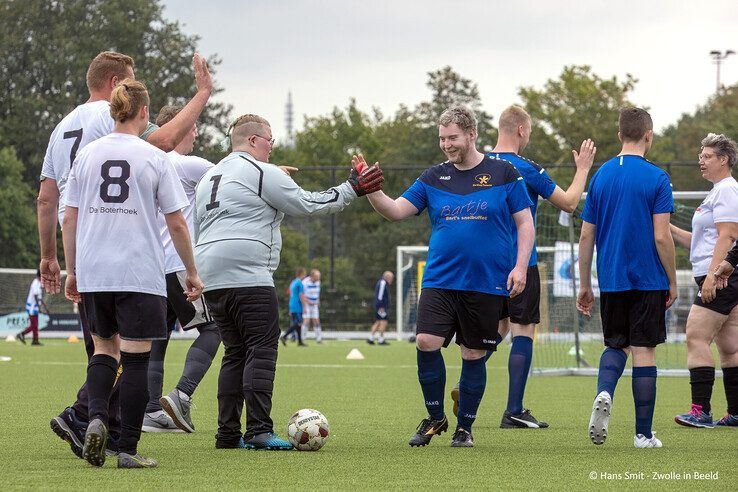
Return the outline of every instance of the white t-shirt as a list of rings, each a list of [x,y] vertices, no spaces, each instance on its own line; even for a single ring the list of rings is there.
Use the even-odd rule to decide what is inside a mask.
[[[90,144],[78,154],[67,182],[66,205],[78,208],[76,263],[78,290],[82,292],[127,291],[166,296],[164,265],[164,252],[159,233],[158,212],[171,213],[186,207],[188,202],[168,155],[134,135],[113,133]]]
[[[41,299],[43,294],[42,293],[42,288],[41,283],[39,278],[34,278],[30,286],[28,295],[26,303],[26,310],[30,315],[34,315],[38,314],[39,310],[39,305],[36,299]]]
[[[716,223],[729,222],[738,222],[738,182],[731,176],[724,179],[715,184],[702,203],[695,211],[692,221],[692,237],[690,253],[690,257],[694,278],[707,275],[718,236]]]
[[[67,115],[57,125],[51,135],[44,159],[41,174],[41,179],[49,178],[56,180],[60,195],[58,212],[59,222],[63,219],[64,211],[64,193],[69,173],[75,156],[88,144],[112,132],[115,123],[110,114],[109,102],[104,100],[81,104]]]
[[[168,155],[173,163],[181,184],[189,203],[182,212],[187,222],[191,238],[194,238],[194,225],[193,214],[196,186],[202,177],[214,164],[197,156],[182,155],[175,151],[170,151]],[[165,250],[165,273],[169,273],[186,270],[184,265],[175,248],[167,227],[164,214],[159,213],[160,236]]]

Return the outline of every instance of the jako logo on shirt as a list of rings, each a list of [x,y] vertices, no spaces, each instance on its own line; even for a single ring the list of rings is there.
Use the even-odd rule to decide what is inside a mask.
[[[476,183],[472,185],[475,187],[488,187],[492,186],[489,182],[491,178],[491,174],[479,174],[474,178],[476,182]]]
[[[440,175],[439,180],[451,180],[451,176],[450,175],[448,176],[441,176]]]

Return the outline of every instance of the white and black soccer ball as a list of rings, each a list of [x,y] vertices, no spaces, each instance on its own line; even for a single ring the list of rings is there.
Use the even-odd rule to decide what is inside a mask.
[[[323,447],[329,436],[329,425],[325,416],[317,410],[309,409],[302,409],[293,414],[288,421],[287,431],[287,435],[290,442],[296,449],[304,451],[315,451]]]

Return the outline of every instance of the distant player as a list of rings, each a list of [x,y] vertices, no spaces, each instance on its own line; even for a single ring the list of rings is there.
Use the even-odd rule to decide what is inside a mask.
[[[653,143],[653,124],[650,115],[640,107],[620,110],[618,137],[622,143],[621,153],[603,164],[591,180],[582,216],[583,221],[579,246],[581,282],[576,308],[587,316],[591,315],[594,299],[591,281],[591,265],[595,244],[597,248],[597,267],[600,293],[600,307],[605,348],[600,360],[597,390],[589,425],[589,435],[594,444],[603,444],[606,440],[615,389],[630,352],[633,357],[632,389],[635,406],[635,431],[634,444],[636,448],[659,448],[663,443],[651,432],[656,396],[657,369],[655,359],[655,347],[666,340],[665,311],[677,299],[677,292],[674,243],[669,229],[670,215],[674,210],[671,183],[666,172],[644,158]]]
[[[160,234],[165,252],[165,266],[167,290],[167,327],[173,326],[177,320],[184,331],[195,329],[199,332],[187,353],[181,377],[175,388],[162,398],[164,370],[164,360],[169,339],[153,341],[148,372],[149,398],[142,428],[146,432],[170,432],[177,431],[194,432],[195,428],[191,415],[191,397],[210,367],[220,345],[220,336],[202,298],[190,303],[183,292],[186,275],[185,267],[175,248],[164,217],[161,213],[159,217]],[[187,222],[190,236],[194,237],[193,212],[196,186],[204,174],[213,167],[212,163],[202,158],[190,155],[198,134],[197,128],[194,124],[190,131],[174,150],[168,153],[189,203],[182,212]],[[164,106],[155,120],[157,125],[162,126],[168,123],[182,111],[182,106]]]
[[[374,345],[376,337],[378,345],[386,345],[390,344],[385,339],[385,332],[387,328],[391,305],[391,296],[389,286],[393,283],[394,275],[391,271],[385,271],[382,276],[375,285],[374,303],[375,313],[375,321],[371,328],[370,334],[367,343]]]
[[[314,331],[316,343],[322,343],[322,331],[319,308],[320,304],[321,280],[321,272],[317,269],[311,269],[310,274],[303,279],[304,292],[303,315],[303,327],[304,329],[303,338],[305,338],[308,330],[313,329]]]
[[[134,60],[127,55],[108,51],[98,54],[90,63],[86,76],[90,96],[87,102],[77,107],[58,124],[51,135],[42,167],[40,189],[37,202],[41,258],[40,267],[42,284],[48,293],[59,293],[61,284],[56,242],[57,217],[60,224],[64,214],[63,194],[74,158],[87,144],[112,132],[115,124],[110,114],[109,100],[113,90],[122,79],[134,77]],[[141,136],[150,143],[165,150],[171,150],[184,136],[198,118],[212,91],[212,81],[205,61],[197,54],[192,58],[198,91],[182,112],[173,120],[160,128],[150,123]],[[71,450],[82,459],[82,442],[88,421],[88,397],[86,383],[78,391],[76,402],[50,421],[51,428],[59,437],[69,443]],[[120,426],[117,383],[111,396],[110,419],[111,449],[114,449]],[[84,306],[80,305],[79,312],[88,358],[94,354],[94,345],[88,329]]]
[[[23,331],[17,334],[16,338],[24,344],[26,343],[25,338],[25,334],[32,333],[32,345],[38,346],[42,345],[39,340],[38,316],[41,308],[48,312],[48,310],[43,301],[43,295],[40,278],[40,271],[37,269],[37,273],[30,286],[25,307],[29,317],[29,326]]]
[[[279,340],[279,309],[273,274],[279,264],[282,244],[280,225],[285,215],[306,216],[339,212],[359,196],[382,189],[383,175],[377,166],[360,172],[352,168],[347,182],[320,192],[309,192],[301,188],[278,167],[268,162],[274,141],[270,124],[258,115],[242,115],[229,128],[232,152],[204,175],[196,190],[195,226],[197,239],[196,258],[206,284],[205,298],[219,329],[225,350],[218,381],[218,427],[215,448],[240,448],[273,450],[292,449],[292,445],[275,434],[271,416],[273,388]],[[241,434],[241,416],[245,404],[246,432]],[[301,278],[295,280],[302,287]]]
[[[111,114],[116,122],[114,132],[89,144],[78,155],[69,176],[65,215],[62,228],[68,272],[65,289],[68,299],[82,304],[88,316],[89,328],[93,336],[95,351],[89,362],[87,374],[90,422],[86,430],[83,452],[84,459],[94,466],[101,466],[105,463],[108,434],[109,399],[121,365],[120,388],[121,433],[118,444],[118,468],[148,468],[158,466],[156,461],[139,455],[137,448],[148,395],[147,372],[152,340],[166,339],[166,287],[163,249],[158,228],[158,212],[164,214],[175,247],[187,270],[185,290],[189,301],[197,299],[204,288],[196,270],[187,223],[180,210],[189,205],[173,166],[166,153],[141,140],[139,136],[147,126],[149,98],[144,84],[126,78],[111,93]]]
[[[578,205],[585,187],[588,174],[592,166],[596,149],[592,140],[583,141],[579,153],[573,150],[576,172],[569,188],[565,191],[557,185],[543,168],[534,162],[520,156],[530,140],[532,125],[531,118],[523,108],[513,105],[504,110],[499,117],[499,134],[496,146],[489,155],[512,163],[522,176],[532,203],[531,211],[535,226],[538,197],[546,199],[559,209],[569,213],[573,212]],[[523,398],[532,360],[535,325],[540,322],[540,279],[537,262],[535,242],[528,267],[526,286],[521,294],[508,300],[508,317],[500,322],[499,334],[503,338],[512,330],[512,343],[508,363],[509,384],[507,407],[501,419],[500,428],[546,428],[549,424],[536,419],[523,405]],[[458,402],[458,387],[452,391],[452,400]]]
[[[421,421],[409,443],[411,447],[428,445],[432,437],[448,429],[448,421],[444,409],[446,369],[440,348],[447,346],[454,336],[461,349],[462,362],[458,420],[451,447],[473,447],[472,426],[486,386],[485,355],[497,349],[499,320],[506,316],[507,296],[518,296],[525,288],[527,268],[534,240],[534,226],[530,211],[531,201],[525,189],[523,179],[511,163],[482,154],[476,149],[477,121],[472,111],[463,106],[446,109],[439,119],[439,145],[449,160],[426,170],[400,198],[393,199],[380,192],[369,197],[372,206],[384,217],[393,221],[405,219],[427,208],[432,228],[427,260],[418,307],[416,344],[417,350],[418,376],[429,416]],[[516,228],[518,237],[517,249],[513,240]]]
[[[280,338],[283,344],[286,345],[286,339],[293,334],[296,338],[298,346],[306,346],[302,339],[303,311],[303,307],[305,304],[305,288],[303,283],[306,273],[305,267],[298,267],[295,272],[295,276],[291,282],[289,288],[290,295],[288,305],[289,309],[290,323],[289,327]]]

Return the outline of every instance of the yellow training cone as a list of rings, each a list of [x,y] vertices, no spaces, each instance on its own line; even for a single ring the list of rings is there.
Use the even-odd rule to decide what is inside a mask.
[[[70,343],[79,343],[79,339],[76,335],[72,335],[66,340]]]

